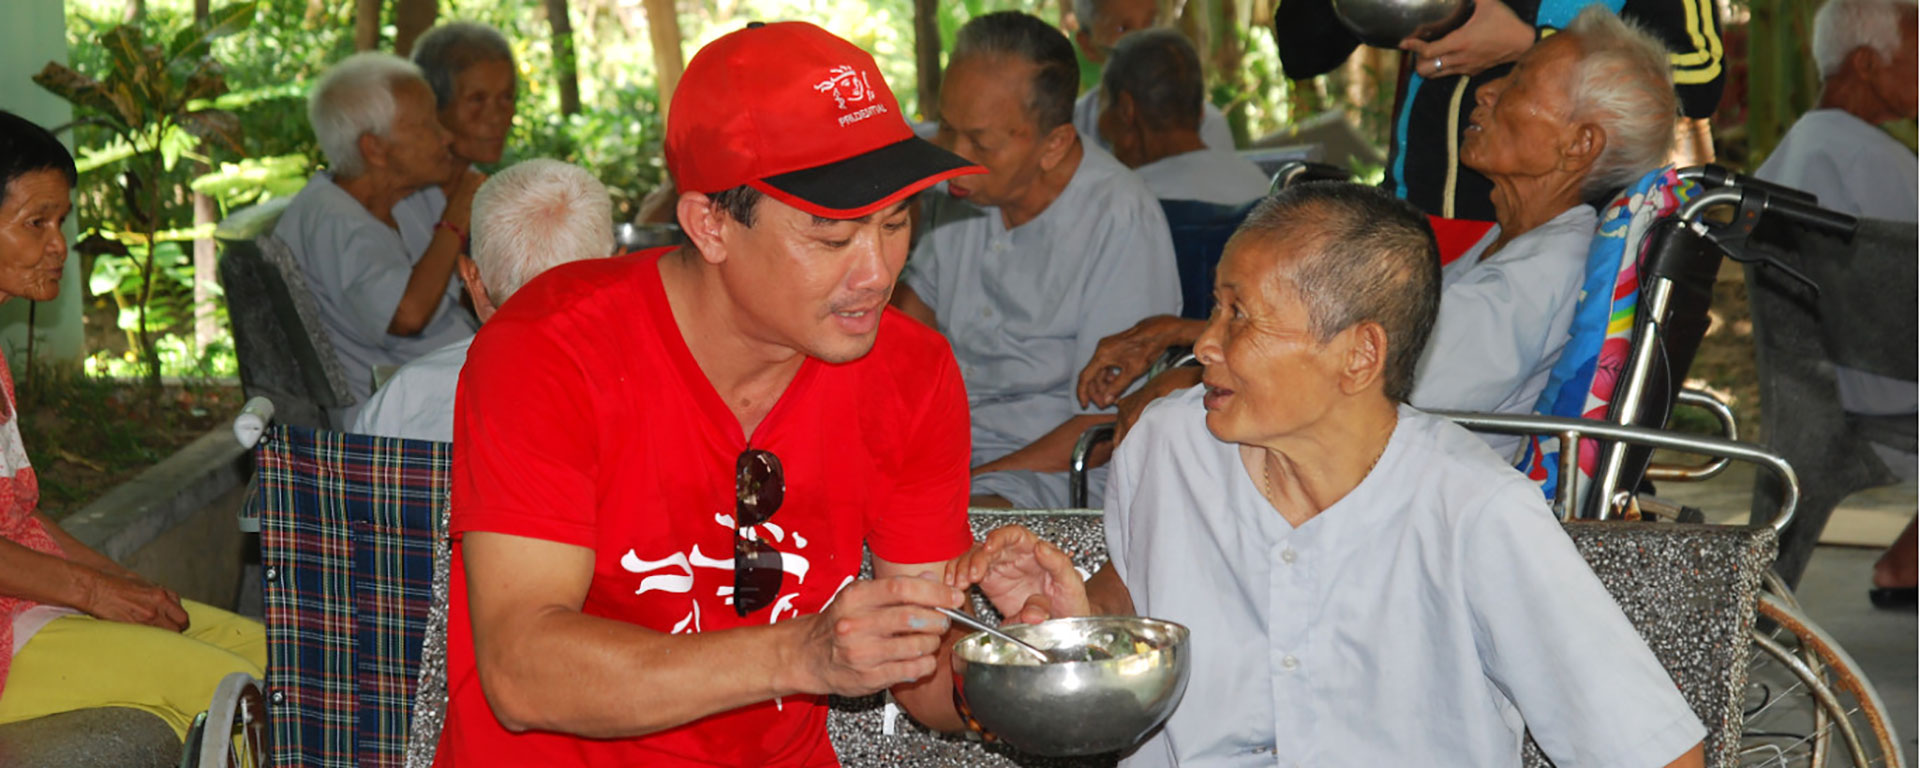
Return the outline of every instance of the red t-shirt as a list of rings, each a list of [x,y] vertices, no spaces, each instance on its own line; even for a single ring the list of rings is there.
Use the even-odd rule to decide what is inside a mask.
[[[671,633],[725,630],[816,613],[858,574],[864,541],[877,557],[900,563],[938,562],[960,555],[972,542],[967,520],[969,429],[964,387],[949,347],[938,334],[888,308],[871,354],[838,366],[809,357],[749,441],[690,353],[671,313],[658,271],[661,250],[558,267],[523,288],[482,329],[471,349],[458,386],[452,497],[453,564],[449,637],[449,703],[439,756],[441,765],[714,765],[837,766],[825,729],[825,697],[791,696],[727,712],[647,737],[598,741],[548,732],[508,733],[493,716],[478,681],[459,536],[470,531],[500,532],[592,548],[595,570],[582,612]],[[776,603],[741,619],[731,605],[735,458],[750,445],[779,457],[787,480],[783,505],[757,534],[783,552],[786,574]],[[672,690],[635,690],[631,701],[678,695]]]

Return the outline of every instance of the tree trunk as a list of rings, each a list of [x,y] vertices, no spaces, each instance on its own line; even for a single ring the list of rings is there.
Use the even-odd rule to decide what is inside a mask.
[[[922,120],[935,123],[939,118],[939,95],[942,72],[940,63],[941,45],[939,22],[938,0],[914,0],[914,25],[918,107]]]
[[[577,57],[570,17],[568,0],[543,0],[551,29],[554,66],[560,94],[560,108],[563,115],[579,114],[581,108],[578,76]]]
[[[210,236],[194,240],[193,245],[193,280],[192,284],[195,350],[203,352],[218,336],[213,284],[217,274],[216,242]],[[196,228],[217,222],[217,207],[211,196],[193,191],[192,200]],[[195,21],[206,19],[210,14],[210,0],[195,0]],[[202,140],[197,151],[202,157],[210,157],[210,143]],[[212,170],[208,164],[196,163],[197,174],[206,174]]]
[[[355,51],[370,51],[378,47],[383,5],[382,0],[355,0]]]
[[[403,57],[410,56],[412,46],[419,36],[432,27],[437,18],[438,8],[438,0],[395,0],[395,15],[396,37],[394,43],[394,54]]]
[[[656,80],[660,111],[663,117],[667,114],[675,90],[684,68],[681,33],[675,0],[644,0],[656,71]]]
[[[1756,168],[1771,152],[1790,125],[1817,100],[1820,89],[1818,74],[1806,46],[1811,37],[1812,7],[1797,0],[1755,0],[1750,4],[1751,15],[1748,30],[1748,103],[1747,126],[1748,150],[1746,160],[1749,168]]]

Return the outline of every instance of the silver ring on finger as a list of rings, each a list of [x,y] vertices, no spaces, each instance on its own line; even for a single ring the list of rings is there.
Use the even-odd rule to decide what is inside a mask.
[[[1433,70],[1436,75],[1439,74],[1443,67],[1443,59],[1437,56],[1433,61]]]

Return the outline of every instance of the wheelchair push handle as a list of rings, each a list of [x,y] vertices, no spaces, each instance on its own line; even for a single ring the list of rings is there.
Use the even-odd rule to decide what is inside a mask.
[[[251,449],[256,445],[267,427],[272,422],[274,407],[271,400],[262,396],[255,396],[247,401],[233,423],[233,434],[243,448]]]
[[[1819,206],[1818,197],[1805,191],[1766,181],[1715,165],[1705,165],[1678,170],[1680,178],[1694,180],[1710,188],[1725,188],[1742,190],[1747,198],[1755,200],[1764,213],[1777,215],[1797,226],[1850,239],[1857,226],[1857,218]]]

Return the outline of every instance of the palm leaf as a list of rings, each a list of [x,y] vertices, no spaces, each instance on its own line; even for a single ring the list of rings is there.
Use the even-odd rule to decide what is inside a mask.
[[[191,134],[201,139],[211,141],[217,140],[236,152],[243,152],[240,142],[242,131],[238,118],[230,112],[216,109],[204,109],[179,115],[177,119],[181,128]]]
[[[100,82],[91,77],[58,63],[49,62],[43,69],[31,78],[36,84],[73,105],[111,115],[115,113],[114,106],[106,97]]]
[[[167,58],[172,59],[186,58],[191,59],[207,56],[212,40],[239,32],[251,26],[256,16],[258,2],[233,3],[216,10],[175,35],[167,48]]]

